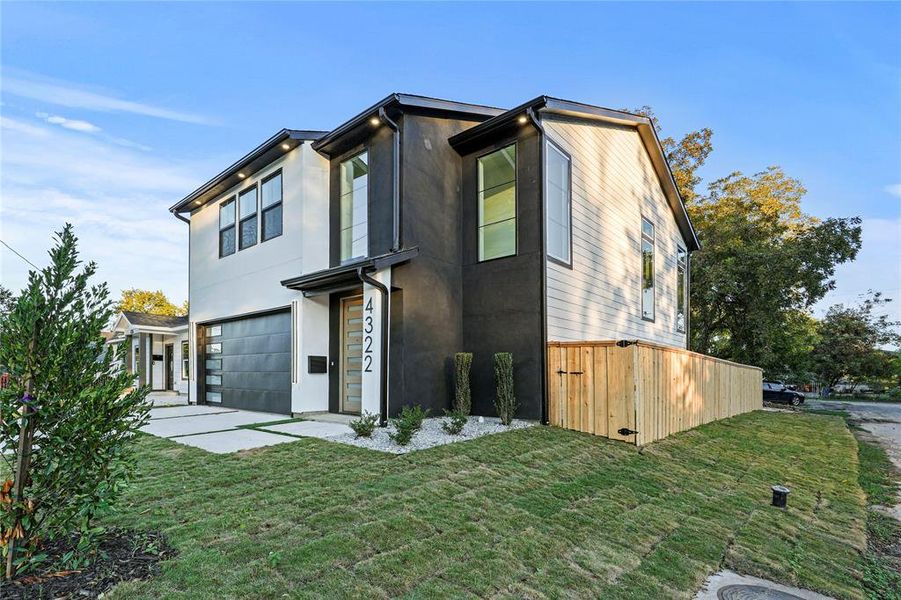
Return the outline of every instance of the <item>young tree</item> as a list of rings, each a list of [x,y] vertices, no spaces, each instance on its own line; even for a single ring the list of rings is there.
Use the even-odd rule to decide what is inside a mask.
[[[898,322],[890,321],[886,314],[875,314],[877,308],[892,300],[883,298],[880,292],[873,292],[858,306],[833,305],[818,326],[820,340],[813,352],[815,370],[821,381],[829,387],[834,387],[842,378],[849,378],[854,384],[870,378],[886,378],[892,375],[894,355],[879,347],[898,342],[901,338],[897,332]]]
[[[90,548],[93,517],[112,505],[133,467],[131,440],[148,417],[147,389],[125,392],[132,384],[132,377],[117,365],[114,354],[106,351],[101,331],[115,313],[105,284],[95,285],[90,282],[96,270],[95,263],[81,264],[71,224],[57,234],[55,246],[50,252],[51,265],[38,272],[30,272],[27,286],[17,297],[9,313],[0,316],[0,363],[7,367],[11,376],[10,386],[0,391],[0,445],[10,478],[0,487],[0,542],[6,562],[6,578],[28,570],[42,558],[38,550],[43,542],[80,533],[82,548]]]
[[[180,307],[170,302],[165,293],[161,290],[152,291],[132,288],[122,291],[121,299],[118,305],[118,311],[129,311],[171,316],[182,316],[188,313],[188,304],[186,300]]]

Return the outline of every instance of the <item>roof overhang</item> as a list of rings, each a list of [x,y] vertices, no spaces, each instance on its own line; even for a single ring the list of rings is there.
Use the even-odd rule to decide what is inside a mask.
[[[368,136],[374,127],[378,127],[381,123],[377,120],[381,109],[397,112],[409,112],[414,111],[427,114],[438,114],[448,117],[453,117],[478,121],[483,121],[504,113],[505,109],[400,93],[393,93],[348,120],[314,142],[312,148],[327,157],[338,155],[354,146]]]
[[[281,285],[289,289],[300,291],[308,297],[356,288],[362,284],[359,274],[361,270],[366,273],[373,273],[394,265],[406,262],[419,255],[419,248],[415,247],[397,252],[393,252],[335,267],[318,271],[293,278],[281,281]]]
[[[540,96],[449,138],[449,142],[461,155],[470,153],[509,133],[513,127],[520,126],[521,117],[528,119],[529,113],[539,115],[547,113],[579,119],[628,126],[636,129],[648,155],[689,251],[700,249],[700,244],[674,179],[655,129],[650,119],[641,115],[544,96]]]
[[[185,213],[200,208],[208,202],[215,199],[244,180],[307,141],[317,140],[328,132],[320,131],[282,129],[259,146],[172,206],[169,212],[176,213]]]

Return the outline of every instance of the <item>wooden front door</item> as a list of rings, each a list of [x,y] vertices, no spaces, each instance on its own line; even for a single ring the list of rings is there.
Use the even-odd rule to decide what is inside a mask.
[[[341,353],[340,390],[341,412],[359,414],[361,410],[361,374],[363,347],[363,321],[362,314],[363,300],[362,296],[341,299]]]

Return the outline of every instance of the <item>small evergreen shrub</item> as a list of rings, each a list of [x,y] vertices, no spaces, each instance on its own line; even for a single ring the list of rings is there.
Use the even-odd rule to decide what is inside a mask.
[[[499,418],[504,425],[508,425],[512,422],[517,408],[517,404],[514,393],[513,374],[513,358],[511,353],[502,352],[494,355],[495,368],[496,388],[495,408]]]
[[[455,410],[449,411],[445,410],[445,416],[448,418],[442,422],[441,427],[444,432],[450,435],[459,435],[468,421],[468,415],[460,410],[456,409]]]
[[[467,352],[455,353],[454,359],[455,375],[455,389],[454,410],[468,416],[471,412],[471,401],[470,374],[473,355]]]
[[[389,434],[389,438],[398,444],[404,446],[408,445],[415,433],[421,428],[423,420],[425,419],[429,411],[417,405],[413,407],[407,406],[403,407],[398,417],[391,420],[395,428],[394,432]]]
[[[357,438],[363,437],[370,438],[377,424],[378,415],[364,411],[358,419],[351,421],[349,425],[354,432]]]

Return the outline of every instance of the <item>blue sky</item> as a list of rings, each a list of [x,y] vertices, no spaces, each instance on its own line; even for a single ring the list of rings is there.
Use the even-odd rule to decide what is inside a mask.
[[[52,231],[73,220],[86,256],[95,259],[114,293],[126,287],[160,288],[179,303],[187,296],[187,227],[167,214],[170,205],[282,127],[328,130],[393,90],[508,107],[542,93],[615,108],[651,105],[672,136],[705,126],[713,128],[715,150],[703,172],[706,182],[738,169],[751,174],[775,163],[807,185],[806,211],[819,217],[860,215],[864,220],[864,247],[856,263],[839,268],[837,289],[826,301],[850,301],[870,287],[901,297],[901,4],[395,4],[183,3],[157,4],[3,3],[0,66],[0,238],[40,265]],[[0,271],[4,285],[18,290],[24,283],[28,266],[5,248],[0,248]],[[893,310],[901,318],[901,298]]]

